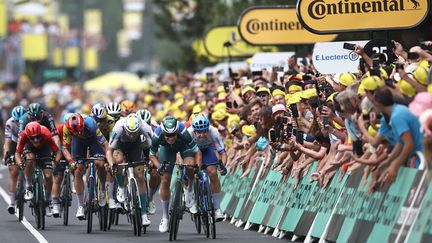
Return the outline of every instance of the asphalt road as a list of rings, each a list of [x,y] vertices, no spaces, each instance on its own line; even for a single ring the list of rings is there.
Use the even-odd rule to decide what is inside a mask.
[[[86,233],[86,221],[80,221],[75,218],[76,208],[76,202],[75,195],[73,195],[73,203],[70,211],[69,226],[64,226],[61,218],[57,219],[52,217],[46,218],[46,226],[45,230],[36,230],[35,221],[28,204],[25,207],[25,219],[22,223],[18,222],[18,218],[14,215],[10,215],[7,211],[7,185],[8,173],[7,168],[1,165],[0,170],[0,242],[15,242],[19,243],[44,242],[60,242],[64,243],[71,242],[75,243],[80,242],[104,243],[125,241],[130,242],[141,242],[144,240],[150,240],[153,242],[167,242],[169,237],[168,233],[159,233],[158,227],[161,217],[160,203],[157,203],[157,211],[155,215],[150,215],[150,220],[153,222],[147,230],[147,234],[137,237],[133,235],[132,227],[128,222],[124,215],[120,215],[119,225],[112,226],[111,230],[105,232],[99,231],[98,219],[94,217],[93,224],[93,231],[90,235]],[[239,243],[242,242],[280,242],[282,241],[269,235],[265,235],[252,230],[246,232],[241,228],[237,228],[227,222],[221,222],[217,223],[217,237],[215,240],[211,239],[206,239],[204,235],[198,235],[188,213],[180,223],[178,238],[178,242],[199,242],[203,241],[218,242],[234,241]],[[286,240],[281,242],[287,242]]]

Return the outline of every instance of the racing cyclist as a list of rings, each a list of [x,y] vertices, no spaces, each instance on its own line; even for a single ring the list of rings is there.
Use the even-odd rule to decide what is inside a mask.
[[[9,173],[8,186],[10,202],[7,209],[10,214],[15,214],[16,187],[17,181],[19,173],[19,167],[15,163],[14,156],[16,151],[16,147],[18,140],[18,130],[19,120],[21,116],[25,114],[25,108],[22,106],[17,106],[12,109],[12,113],[11,117],[6,121],[4,134],[5,138],[3,148],[3,159],[4,165],[8,166]]]
[[[93,106],[91,111],[91,115],[94,119],[100,130],[107,140],[109,140],[110,135],[116,121],[115,122],[114,118],[107,114],[107,110],[105,106],[104,105],[99,103]]]
[[[151,136],[152,132],[151,127],[147,124],[142,122],[140,118],[136,114],[132,113],[125,118],[116,123],[109,142],[109,147],[107,155],[107,158],[111,166],[122,163],[127,161],[132,162],[145,161],[148,157],[148,152],[151,142]],[[134,167],[134,175],[138,185],[139,194],[141,205],[142,226],[149,226],[151,222],[148,218],[147,213],[147,198],[144,165],[139,165]],[[118,184],[118,192],[117,197],[120,202],[124,203],[124,180],[121,175],[122,167],[118,168],[116,176]],[[119,150],[119,156],[113,157],[113,150]],[[110,203],[114,204],[114,200],[110,198]]]
[[[33,103],[29,105],[27,113],[22,116],[21,117],[19,121],[19,132],[22,132],[28,123],[32,121],[36,121],[50,130],[54,140],[58,147],[60,146],[60,141],[55,123],[53,116],[43,109],[42,105],[39,103]]]
[[[132,113],[135,113],[136,111],[136,105],[130,100],[125,100],[120,103],[121,110],[121,117],[125,117]]]
[[[214,150],[216,149],[222,162],[221,174],[224,175],[226,174],[226,170],[224,170],[227,159],[227,156],[225,151],[224,144],[218,131],[216,127],[210,126],[209,120],[205,116],[200,114],[195,117],[192,122],[192,126],[188,127],[188,131],[194,140],[197,144],[202,154],[202,162],[206,169],[209,176],[212,188],[212,195],[215,211],[215,217],[217,221],[222,220],[224,216],[220,208],[220,197],[221,187],[217,172],[218,158]],[[200,168],[202,168],[200,164]]]
[[[63,129],[63,154],[69,164],[76,161],[76,167],[74,173],[74,185],[78,202],[78,206],[76,216],[79,220],[85,220],[85,214],[83,206],[83,197],[84,187],[83,176],[86,171],[86,161],[77,159],[82,158],[86,158],[89,150],[89,156],[94,157],[100,157],[101,159],[93,160],[96,167],[98,176],[101,182],[102,192],[105,191],[105,181],[106,175],[104,155],[107,155],[108,146],[108,142],[102,134],[93,118],[86,116],[84,117],[77,113],[73,113],[68,119]],[[105,197],[99,198],[99,205],[103,207],[106,203]]]
[[[152,145],[150,149],[150,160],[154,167],[160,168],[160,161],[169,163],[168,167],[163,173],[162,178],[160,192],[163,215],[159,227],[160,232],[168,232],[168,213],[170,194],[170,185],[171,177],[178,152],[179,152],[185,164],[191,165],[195,165],[196,162],[201,165],[201,153],[195,142],[187,131],[185,125],[172,116],[168,116],[164,118],[159,127],[156,128],[152,136]],[[185,192],[186,202],[191,202],[190,209],[189,209],[191,213],[197,213],[197,210],[195,201],[191,199],[192,195],[194,174],[192,169],[188,169],[189,183]],[[158,158],[155,156],[159,152]]]
[[[24,171],[26,184],[25,200],[30,200],[34,197],[31,189],[32,185],[32,179],[35,166],[35,162],[34,159],[38,157],[50,157],[51,153],[55,153],[55,164],[59,164],[59,160],[61,159],[61,153],[58,146],[54,141],[51,133],[46,127],[41,125],[37,122],[31,122],[26,125],[24,132],[20,132],[15,155],[15,160],[18,166],[21,166],[22,162],[22,156],[24,155],[27,159]],[[45,185],[46,191],[45,196],[48,201],[51,201],[51,191],[53,182],[52,161],[36,161],[42,168],[45,180]],[[50,206],[47,204],[47,216],[51,216]]]

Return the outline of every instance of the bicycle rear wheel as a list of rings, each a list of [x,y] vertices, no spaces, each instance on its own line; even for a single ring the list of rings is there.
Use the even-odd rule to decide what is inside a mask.
[[[38,229],[40,229],[44,230],[45,228],[45,202],[44,198],[43,181],[43,177],[44,176],[40,175],[37,180],[37,184],[36,203],[36,207],[38,212],[37,215],[37,219],[38,217],[37,223]]]
[[[93,207],[94,207],[93,203],[95,187],[95,178],[93,177],[89,177],[88,184],[88,193],[87,210],[86,215],[87,213],[87,233],[91,233],[92,231],[92,225]]]
[[[24,174],[22,173],[20,173],[16,191],[17,193],[17,200],[18,218],[18,219],[20,223],[23,219],[24,213]]]
[[[201,220],[202,210],[201,203],[200,188],[199,183],[197,180],[196,185],[194,188],[194,192],[196,197],[196,200],[199,211],[197,214],[191,214],[192,220],[193,220],[198,234],[201,234]]]

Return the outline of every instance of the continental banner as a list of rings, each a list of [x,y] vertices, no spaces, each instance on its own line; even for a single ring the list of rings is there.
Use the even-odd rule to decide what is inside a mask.
[[[252,45],[278,45],[301,44],[312,44],[318,42],[329,42],[334,40],[338,36],[334,34],[328,35],[317,35],[305,29],[297,18],[295,7],[287,6],[255,6],[245,10],[240,16],[238,23],[238,30],[243,40]]]
[[[429,1],[427,0],[328,0],[299,0],[297,3],[297,14],[302,25],[310,31],[319,34],[361,31],[383,30],[406,29],[415,27],[424,21],[429,11]]]
[[[382,187],[368,196],[364,188],[368,188],[362,186],[363,170],[357,170],[349,177],[329,223],[330,226],[325,239],[334,242],[388,242],[393,228],[397,221],[402,207],[407,199],[411,191],[418,186],[416,177],[421,177],[421,171],[407,168],[400,168],[397,179],[391,186]]]

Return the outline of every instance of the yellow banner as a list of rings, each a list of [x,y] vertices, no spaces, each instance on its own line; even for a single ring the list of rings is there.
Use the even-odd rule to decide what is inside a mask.
[[[139,12],[125,12],[123,15],[123,26],[127,36],[129,40],[136,40],[140,38],[141,38],[142,32],[141,34],[142,24],[142,14]]]
[[[204,45],[209,55],[220,58],[231,56],[234,57],[243,57],[252,56],[255,52],[277,51],[276,47],[269,46],[265,47],[255,47],[248,44],[241,38],[236,26],[222,26],[210,29],[206,34],[204,40]]]
[[[8,18],[6,5],[5,5],[3,0],[0,0],[0,37],[6,36],[7,34],[7,22]]]
[[[93,35],[97,35],[102,33],[102,14],[100,10],[96,9],[90,9],[85,11],[84,16],[84,28],[86,33],[89,34]]]
[[[47,59],[48,53],[47,40],[47,36],[43,34],[39,35],[40,34],[24,34],[22,38],[22,55],[24,59],[30,61],[43,60]]]
[[[66,56],[65,62],[65,66],[68,67],[78,67],[79,65],[79,49],[76,47],[69,47],[65,49],[67,50],[66,51],[65,58]]]
[[[57,67],[63,66],[63,53],[62,48],[56,47],[55,49],[54,47],[53,54],[53,65]]]
[[[217,62],[218,60],[214,57],[209,55],[206,50],[204,46],[204,44],[203,39],[197,39],[192,42],[192,47],[195,52],[198,58],[199,57],[206,57],[211,62]]]
[[[420,24],[426,17],[429,11],[429,4],[428,0],[330,0],[299,0],[297,4],[297,14],[304,27],[315,33],[331,33],[360,31],[381,30],[404,29],[412,28]]]
[[[68,15],[64,14],[60,14],[62,15],[59,15],[58,20],[59,26],[62,31],[62,33],[66,33],[65,34],[69,33],[69,19]]]
[[[240,16],[238,25],[239,33],[244,40],[250,44],[255,45],[276,45],[299,44],[312,44],[318,42],[329,42],[335,39],[338,35],[318,35],[310,32],[303,27],[299,21],[294,7],[282,7],[260,6],[246,9]]]
[[[94,71],[98,69],[98,53],[96,48],[86,48],[85,53],[85,64],[84,69],[87,71]]]

